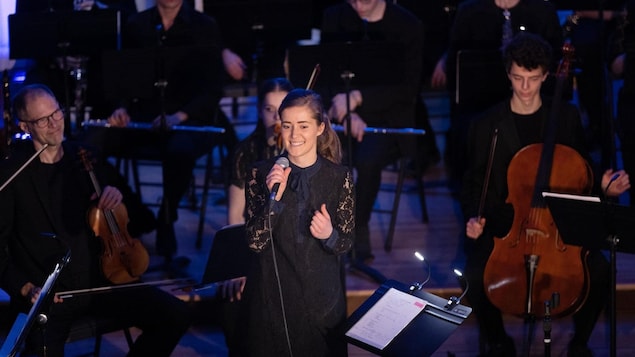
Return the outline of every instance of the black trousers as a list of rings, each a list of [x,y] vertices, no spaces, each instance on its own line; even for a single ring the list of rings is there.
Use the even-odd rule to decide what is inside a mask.
[[[380,188],[382,171],[387,165],[394,162],[404,155],[400,141],[400,136],[394,135],[365,135],[362,142],[355,142],[353,149],[353,161],[357,174],[355,187],[356,197],[355,226],[356,224],[355,250],[356,258],[363,259],[369,257],[372,251],[370,241],[369,223],[376,198]],[[344,137],[342,143],[346,151],[348,137]]]
[[[73,322],[84,315],[113,317],[127,324],[140,328],[143,332],[136,340],[128,355],[133,356],[169,356],[189,327],[191,319],[189,308],[186,304],[172,295],[154,287],[144,287],[144,288],[121,290],[115,292],[93,295],[88,295],[67,299],[61,303],[51,305],[47,315],[48,321],[44,326],[32,329],[27,339],[25,355],[42,355],[43,347],[46,346],[46,356],[55,357],[64,355],[64,346]]]

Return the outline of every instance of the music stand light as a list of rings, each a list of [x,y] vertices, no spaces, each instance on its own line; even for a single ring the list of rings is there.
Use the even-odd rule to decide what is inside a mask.
[[[383,356],[431,356],[454,331],[472,313],[472,308],[459,304],[447,307],[448,300],[422,290],[414,290],[406,285],[394,280],[387,280],[348,318],[346,325],[346,338],[348,342],[375,354]],[[402,312],[419,307],[420,311],[400,331],[390,324],[403,319]],[[380,311],[373,311],[374,306],[386,303],[382,301],[387,295],[389,299],[397,298],[398,302]],[[377,340],[387,341],[385,348],[376,344]],[[381,336],[385,331],[376,331],[388,328],[392,331],[387,335]],[[386,317],[382,323],[374,324],[372,320],[380,320]],[[371,319],[367,325],[362,319]]]

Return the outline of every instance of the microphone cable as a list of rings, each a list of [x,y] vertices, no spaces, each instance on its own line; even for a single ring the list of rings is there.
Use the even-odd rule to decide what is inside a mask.
[[[275,246],[273,236],[273,228],[271,218],[273,212],[270,208],[268,214],[269,232],[272,255],[275,275],[279,294],[285,334],[287,345],[289,352],[290,357],[293,357],[293,353],[290,339],[285,307],[280,276],[275,251]],[[270,207],[272,206],[273,200],[270,200]]]

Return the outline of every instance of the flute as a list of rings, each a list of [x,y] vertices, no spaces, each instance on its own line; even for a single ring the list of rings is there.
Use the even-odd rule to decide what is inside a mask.
[[[130,122],[127,126],[123,127],[114,127],[109,124],[107,120],[95,119],[91,119],[83,122],[82,125],[86,127],[93,127],[116,128],[124,129],[143,130],[160,130],[160,128],[154,126],[150,123],[142,122]],[[212,133],[216,133],[221,134],[225,133],[225,129],[220,127],[208,126],[195,126],[175,125],[167,128],[168,132],[172,130],[177,131],[203,132]]]
[[[365,133],[370,134],[381,134],[404,135],[424,135],[426,131],[422,129],[410,128],[392,128],[370,127],[366,127],[364,130]],[[339,132],[344,132],[345,130],[344,126],[340,125],[333,124],[332,127],[334,131]]]

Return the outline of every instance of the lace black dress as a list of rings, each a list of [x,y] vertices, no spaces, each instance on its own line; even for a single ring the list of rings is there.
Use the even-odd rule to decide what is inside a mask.
[[[249,174],[249,171],[254,163],[272,158],[279,155],[280,151],[276,145],[269,145],[264,128],[262,129],[257,129],[242,141],[238,145],[232,157],[232,170],[230,180],[231,184],[241,188],[245,187],[246,178]]]
[[[265,178],[275,160],[270,160],[258,163],[249,178],[246,189],[247,207],[247,237],[250,248],[259,253],[248,277],[245,293],[249,308],[248,336],[250,356],[277,356],[290,355],[285,330],[288,331],[290,346],[294,356],[345,356],[348,352],[342,329],[346,316],[346,303],[342,256],[351,248],[354,235],[354,192],[352,176],[347,168],[319,157],[315,164],[306,168],[300,168],[292,164],[288,184],[281,200],[270,203]],[[309,231],[310,219],[323,203],[325,203],[334,227],[331,237],[325,240],[315,239]],[[280,280],[280,289],[277,280],[277,275]]]

